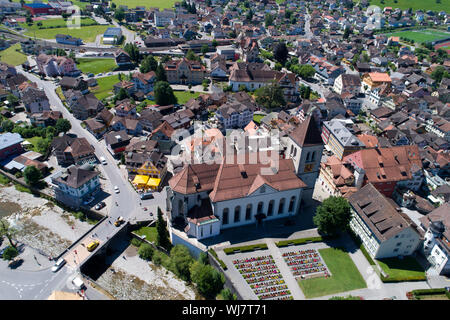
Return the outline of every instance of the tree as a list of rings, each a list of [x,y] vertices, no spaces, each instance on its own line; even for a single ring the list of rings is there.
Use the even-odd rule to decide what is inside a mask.
[[[156,74],[157,81],[167,81],[167,76],[163,65],[161,64],[159,64],[155,72]]]
[[[223,274],[210,265],[206,265],[196,260],[190,267],[190,272],[192,280],[196,284],[199,291],[206,298],[213,299],[222,289],[225,282],[225,279]]]
[[[255,91],[256,98],[256,102],[260,105],[269,110],[271,109],[278,108],[286,104],[284,97],[283,91],[278,84],[273,82],[273,83],[260,88]]]
[[[156,71],[157,67],[158,67],[158,63],[154,57],[154,56],[150,54],[151,55],[146,56],[142,62],[141,66],[140,67],[140,72],[142,73],[146,73],[152,71]]]
[[[124,88],[120,88],[118,94],[117,92],[116,99],[118,100],[122,100],[128,98],[129,98],[129,94],[128,93]]]
[[[194,260],[191,255],[187,247],[181,244],[177,244],[172,248],[170,252],[171,262],[173,263],[173,267],[177,276],[186,281],[191,281],[190,267]]]
[[[40,153],[45,154],[49,148],[51,143],[51,141],[47,139],[43,138],[44,139],[39,139],[36,144],[36,151]]]
[[[4,132],[12,132],[12,131],[14,128],[14,124],[11,120],[7,119],[1,122],[1,126]]]
[[[249,9],[246,15],[246,20],[251,21],[253,17],[253,12],[250,8],[250,11]]]
[[[351,216],[350,210],[350,206],[348,202],[345,198],[341,197],[331,196],[323,201],[322,204],[317,207],[316,212],[313,218],[313,222],[318,228],[319,233],[330,236],[337,235],[340,231],[347,230]]]
[[[435,68],[435,70],[430,74],[431,78],[435,80],[437,84],[440,84],[443,78],[448,78],[450,77],[448,72],[447,72],[443,66],[439,66]]]
[[[171,88],[169,83],[165,81],[158,81],[155,86],[154,89],[155,100],[156,104],[163,106],[177,103],[177,99],[173,92],[172,88]]]
[[[197,61],[200,59],[197,56],[193,51],[194,50],[189,49],[186,55],[186,59],[192,61]]]
[[[28,25],[32,25],[33,24],[33,20],[31,16],[32,15],[27,14],[26,18],[26,22]]]
[[[70,121],[66,119],[62,118],[61,118],[56,121],[55,127],[58,133],[63,132],[63,133],[67,133],[72,128],[71,125]]]
[[[42,178],[42,174],[40,170],[35,167],[36,166],[31,165],[26,167],[23,174],[25,179],[25,182],[29,185],[36,185]]]
[[[4,261],[5,260],[11,260],[19,254],[17,248],[13,247],[9,246],[11,247],[7,247],[3,253],[2,257]]]
[[[139,248],[138,251],[138,253],[139,257],[143,259],[148,261],[152,258],[154,250],[152,246],[146,243],[142,243]]]
[[[223,300],[237,300],[237,296],[231,292],[231,290],[227,288],[225,288],[221,290],[220,295],[221,295]]]
[[[125,18],[125,13],[123,8],[119,8],[114,11],[114,18],[120,22]]]
[[[343,39],[348,39],[351,33],[350,28],[346,28],[344,32]]]
[[[304,99],[309,99],[310,97],[311,92],[311,88],[309,86],[301,85],[300,90],[300,96]]]
[[[1,237],[5,236],[8,240],[10,244],[13,248],[16,248],[16,244],[12,241],[12,238],[17,231],[16,229],[10,226],[9,222],[5,219],[0,219],[0,235]]]
[[[205,45],[202,45],[201,50],[201,52],[204,56],[209,50],[209,46],[207,44],[203,44]]]
[[[277,44],[274,51],[274,58],[283,65],[286,61],[288,57],[288,50],[286,44],[283,42],[281,42]]]
[[[215,49],[218,45],[218,43],[216,39],[213,39],[212,44],[212,45]]]
[[[312,66],[308,64],[304,64],[306,65],[301,65],[298,70],[298,75],[303,79],[308,79],[314,76],[314,75],[316,71],[313,66]]]
[[[268,12],[265,16],[265,27],[267,28],[268,26],[272,26],[273,24],[274,19],[272,15],[269,13]]]
[[[158,208],[157,220],[156,225],[157,233],[156,244],[161,247],[166,248],[164,249],[169,250],[171,246],[170,240],[169,233],[166,226],[166,222],[163,218],[162,213],[159,207]]]
[[[133,43],[127,43],[124,47],[124,51],[127,52],[133,62],[134,61],[135,63],[139,63],[140,59],[140,54],[139,49],[137,45]]]

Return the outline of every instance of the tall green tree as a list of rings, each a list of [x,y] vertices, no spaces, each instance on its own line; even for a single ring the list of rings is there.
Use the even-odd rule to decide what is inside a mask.
[[[35,185],[42,179],[42,175],[41,171],[34,166],[33,165],[31,166],[27,166],[24,171],[23,175],[25,179],[25,182],[29,185]]]
[[[220,295],[221,295],[223,300],[237,300],[237,298],[236,294],[233,294],[230,289],[226,288],[225,288],[221,290]]]
[[[7,119],[1,122],[1,126],[4,132],[12,132],[14,128],[14,124],[11,120]]]
[[[283,65],[286,61],[288,57],[288,50],[286,44],[283,42],[279,42],[275,47],[274,54],[274,58]]]
[[[190,267],[194,260],[191,255],[187,247],[181,244],[177,244],[170,250],[170,254],[171,262],[176,274],[183,280],[187,281],[191,281]]]
[[[349,224],[351,217],[350,205],[346,199],[342,197],[331,196],[323,201],[322,204],[317,207],[316,212],[313,218],[313,223],[317,226],[319,233],[330,236],[338,235],[340,232],[348,229]]]
[[[154,250],[152,246],[147,243],[142,243],[139,248],[138,251],[138,253],[139,257],[143,259],[148,261],[152,259],[153,254]]]
[[[5,236],[8,240],[10,244],[13,248],[17,248],[16,242],[15,244],[12,239],[13,237],[17,232],[17,230],[11,226],[7,220],[5,219],[0,219],[0,235],[1,237]]]
[[[141,58],[138,46],[136,44],[132,43],[127,43],[124,47],[124,51],[127,52],[133,62],[138,63],[140,62],[140,58]]]
[[[199,261],[195,261],[190,268],[190,272],[192,280],[197,286],[200,293],[208,299],[213,299],[223,288],[225,281],[224,275],[220,272],[210,265],[203,264]]]
[[[201,50],[201,52],[204,56],[209,50],[209,46],[207,44],[203,44],[205,45],[202,45]]]
[[[129,94],[127,92],[124,88],[120,88],[119,91],[116,96],[116,99],[120,101],[121,100],[128,98],[129,98]]]
[[[166,72],[161,62],[157,67],[156,72],[155,70],[157,81],[167,81],[167,77]]]
[[[270,13],[267,13],[265,16],[265,26],[266,28],[273,25],[274,18],[273,17]]]
[[[269,110],[281,107],[287,104],[284,98],[283,89],[276,83],[274,82],[270,84],[260,88],[255,91],[256,99],[257,104],[262,105],[265,109]]]
[[[193,50],[189,49],[186,55],[186,59],[192,61],[199,61],[199,57],[195,54]]]
[[[157,67],[158,67],[158,63],[154,57],[154,56],[150,54],[151,55],[146,56],[143,60],[140,67],[140,72],[145,73],[152,71],[156,71]]]
[[[62,118],[61,118],[56,121],[55,127],[58,133],[63,132],[63,133],[67,133],[72,128],[71,125],[70,121],[66,119]]]
[[[120,22],[125,18],[125,12],[123,8],[119,8],[114,11],[114,18]]]
[[[168,105],[175,104],[177,103],[177,99],[173,92],[172,88],[171,88],[169,83],[164,81],[158,81],[155,86],[154,89],[155,100],[156,104],[163,106]]]
[[[298,70],[298,75],[303,79],[308,79],[314,76],[314,75],[316,71],[313,66],[312,66],[308,64],[303,64],[305,65],[301,65]]]
[[[157,220],[156,225],[157,233],[156,244],[161,247],[166,248],[164,249],[168,250],[171,248],[170,237],[167,227],[166,221],[163,218],[161,209],[158,206]]]

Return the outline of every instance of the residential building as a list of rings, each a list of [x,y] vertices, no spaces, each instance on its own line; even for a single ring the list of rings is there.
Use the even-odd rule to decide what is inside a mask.
[[[126,52],[122,49],[118,49],[114,54],[115,59],[116,63],[119,67],[127,67],[131,65],[133,65],[133,63],[130,57],[127,52]]]
[[[321,135],[326,148],[332,151],[336,157],[340,160],[344,157],[358,150],[366,148],[365,147],[364,143],[360,141],[357,137],[352,134],[349,129],[345,126],[343,122],[339,120],[332,120],[323,122],[322,133]]]
[[[224,129],[229,129],[244,128],[249,123],[253,120],[253,110],[246,105],[238,102],[232,103],[228,102],[219,107],[220,108],[216,111],[215,115]]]
[[[106,145],[108,151],[114,156],[116,156],[122,153],[130,142],[131,138],[124,129],[120,131],[116,132],[111,132],[107,134],[105,134],[104,138]]]
[[[52,182],[56,200],[61,202],[70,207],[77,209],[84,205],[102,189],[99,180],[99,173],[95,171],[72,165],[69,167],[59,175],[52,177]]]
[[[371,72],[363,75],[361,85],[361,91],[363,92],[372,91],[376,88],[381,86],[384,85],[389,88],[390,88],[392,82],[390,76],[386,73],[375,72]]]
[[[351,209],[351,215],[350,228],[361,240],[368,253],[374,258],[378,259],[412,255],[421,243],[421,238],[416,226],[407,215],[402,212],[395,204],[395,202],[389,200],[376,189],[373,185],[369,183],[348,198]]]
[[[208,76],[206,69],[199,61],[192,61],[185,58],[179,60],[171,60],[166,63],[165,68],[167,79],[170,84],[189,84],[194,85],[201,84],[204,79]]]
[[[357,95],[360,93],[361,89],[361,81],[359,77],[359,75],[351,74],[341,74],[335,79],[333,89],[335,92],[342,96],[344,94]]]
[[[4,160],[9,158],[14,155],[17,155],[23,152],[23,149],[21,143],[24,141],[20,134],[16,133],[15,133],[5,132],[7,133],[0,134],[0,160]]]
[[[103,103],[97,99],[94,93],[90,93],[77,98],[76,100],[71,106],[71,110],[75,118],[80,120],[84,120],[88,118],[95,117],[104,107]]]
[[[50,111],[50,106],[49,101],[46,95],[44,90],[40,90],[33,87],[28,87],[24,93],[23,92],[22,98],[26,111],[31,114],[37,113],[41,113],[44,111]]]
[[[47,55],[42,53],[37,56],[36,61],[39,71],[42,74],[49,77],[64,76],[64,75],[71,76],[78,76],[81,72],[77,68],[75,62],[70,58],[62,56]]]
[[[51,148],[52,152],[56,157],[58,164],[64,166],[75,164],[80,165],[87,163],[96,163],[95,150],[93,146],[89,144],[86,138],[75,138],[66,134],[62,135],[64,136],[54,138],[51,144]]]

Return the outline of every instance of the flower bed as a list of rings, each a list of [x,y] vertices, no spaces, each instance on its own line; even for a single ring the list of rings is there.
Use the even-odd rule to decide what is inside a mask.
[[[223,250],[225,254],[230,255],[228,254],[233,254],[237,252],[249,252],[257,250],[262,250],[267,249],[267,244],[263,243],[265,244],[257,244],[253,245],[245,246],[238,247],[226,248]]]
[[[253,291],[258,297],[258,299],[277,299],[281,298],[286,299],[292,299],[290,292],[279,270],[278,269],[272,256],[268,255],[269,256],[263,256],[233,260],[232,262]]]
[[[319,275],[324,274],[322,275],[326,277],[330,274],[326,266],[322,260],[317,250],[311,249],[307,249],[309,250],[304,250],[288,252],[282,254],[283,257],[287,265],[289,266],[294,277],[309,277],[316,274]]]

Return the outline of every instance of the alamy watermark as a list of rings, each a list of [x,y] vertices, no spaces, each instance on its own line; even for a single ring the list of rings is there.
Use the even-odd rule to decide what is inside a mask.
[[[72,12],[71,16],[67,19],[66,24],[67,28],[72,29],[81,29],[81,12],[80,7],[76,6],[77,5],[73,5],[67,8],[67,12]]]

